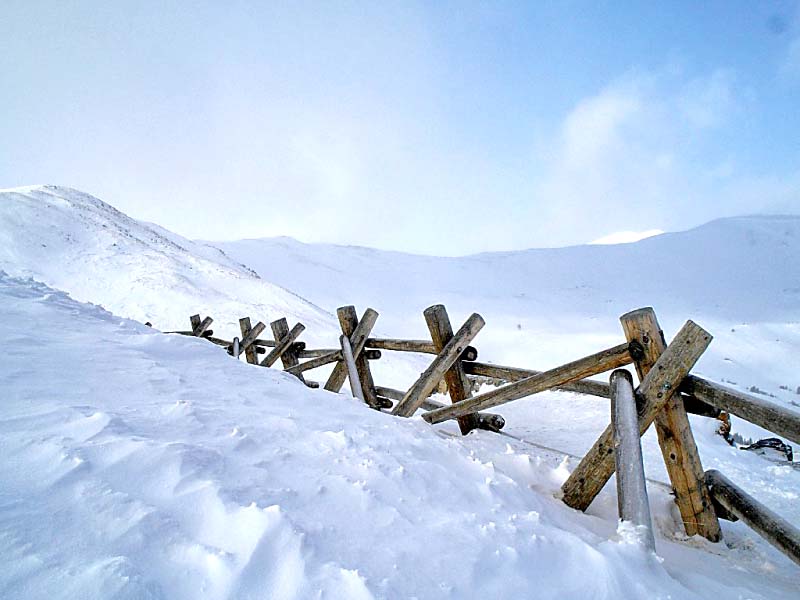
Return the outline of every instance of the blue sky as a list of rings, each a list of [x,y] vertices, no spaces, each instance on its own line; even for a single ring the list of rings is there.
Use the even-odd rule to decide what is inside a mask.
[[[754,213],[800,213],[800,4],[796,2],[560,2],[490,3],[340,2],[318,3],[215,2],[47,2],[3,0],[0,17],[0,188],[46,182],[69,185],[92,193],[134,217],[158,223],[188,237],[212,239],[290,235],[303,240],[365,245],[443,255],[588,242],[620,230],[681,230],[718,217]]]

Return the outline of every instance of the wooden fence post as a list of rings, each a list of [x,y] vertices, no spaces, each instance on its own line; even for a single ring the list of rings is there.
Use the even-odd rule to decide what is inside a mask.
[[[286,318],[280,318],[270,323],[271,330],[275,341],[275,347],[262,362],[262,366],[268,366],[273,363],[266,364],[267,358],[280,346],[282,341],[290,335],[290,332]],[[300,363],[291,346],[291,341],[289,345],[276,355],[281,358],[280,359],[284,369],[292,367]],[[300,374],[295,374],[301,381],[306,382],[301,372]]]
[[[239,355],[253,345],[258,336],[266,327],[260,320],[254,327],[250,328],[247,334],[240,340],[238,351],[234,351],[234,356],[238,358]]]
[[[367,308],[359,321],[354,306],[348,306],[337,309],[337,313],[343,333],[349,337],[353,354],[365,394],[365,398],[372,407],[370,400],[374,398],[374,386],[367,361],[360,360],[368,337],[378,318],[378,313],[371,308]],[[343,361],[337,362],[324,387],[327,391],[339,392],[347,376],[347,369]],[[366,388],[371,388],[368,392]]]
[[[639,433],[643,434],[667,401],[676,393],[681,382],[711,342],[713,336],[691,321],[687,321],[644,379],[637,390],[639,413]],[[610,478],[615,468],[614,460],[613,433],[609,425],[562,486],[563,501],[568,505],[579,510],[585,510]]]
[[[192,330],[192,334],[197,337],[201,337],[212,324],[213,320],[209,315],[201,321],[199,314],[195,315],[190,316],[190,321]]]
[[[393,409],[392,414],[398,416],[408,417],[412,416],[443,378],[445,374],[459,358],[464,350],[485,324],[484,320],[478,313],[473,313],[459,330],[446,344],[430,365],[408,391],[404,397]]]
[[[361,399],[367,403],[370,407],[378,409],[382,406],[377,397],[374,382],[369,365],[368,360],[364,352],[366,345],[366,337],[360,351],[356,354],[351,341],[351,350],[354,354],[354,361],[362,393]],[[359,324],[357,313],[354,306],[350,305],[337,309],[337,315],[339,320],[343,335],[350,339],[354,334]]]
[[[257,353],[257,348],[251,343],[245,350],[246,361],[250,364],[258,364]],[[251,323],[249,317],[244,317],[239,319],[239,322],[242,338],[245,339],[251,330]]]
[[[426,309],[423,313],[435,348],[438,354],[445,346],[453,337],[452,327],[446,309],[443,305],[435,305]],[[471,395],[471,385],[463,369],[459,357],[445,374],[445,379],[452,404],[468,399]],[[479,418],[477,412],[458,417],[458,422],[461,433],[465,435],[479,426]]]
[[[680,394],[673,394],[654,418],[659,443],[687,536],[698,534],[714,542],[719,541],[721,534],[719,523],[704,481],[704,472],[683,401]],[[647,307],[624,314],[620,319],[626,338],[631,346],[636,370],[641,382],[667,347],[653,308]]]

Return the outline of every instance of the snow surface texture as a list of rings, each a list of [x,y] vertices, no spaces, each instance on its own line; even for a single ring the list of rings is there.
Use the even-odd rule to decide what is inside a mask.
[[[95,198],[70,189],[45,186],[0,192],[0,267],[13,276],[0,276],[0,330],[8,348],[0,365],[4,393],[0,427],[0,598],[248,598],[677,597],[789,598],[800,588],[798,568],[741,523],[723,523],[724,544],[684,539],[653,431],[643,441],[659,559],[642,555],[632,532],[616,529],[616,498],[612,481],[584,515],[553,499],[561,483],[609,421],[607,400],[547,392],[501,407],[509,436],[476,431],[461,439],[452,423],[431,428],[419,419],[399,420],[367,409],[347,396],[309,390],[281,372],[236,363],[220,349],[200,340],[163,335],[25,279],[29,276],[116,313],[166,329],[184,329],[190,312],[213,315],[215,331],[225,336],[238,335],[238,317],[299,319],[309,327],[303,338],[315,345],[334,346],[338,328],[330,311],[343,303],[379,309],[378,333],[400,337],[428,337],[420,310],[444,301],[455,327],[472,311],[483,313],[488,323],[476,340],[482,360],[543,369],[623,341],[617,315],[642,305],[654,305],[668,338],[690,317],[716,336],[696,372],[741,389],[753,387],[794,409],[799,402],[797,360],[800,349],[800,220],[780,217],[729,220],[620,247],[598,246],[444,259],[332,246],[310,246],[284,239],[225,243],[225,253],[131,219]],[[691,417],[705,468],[717,468],[793,523],[800,523],[800,470],[726,445],[715,433],[715,421]],[[373,370],[379,383],[406,389],[431,358],[386,352]],[[734,418],[734,431],[753,439],[771,434]],[[631,284],[616,289],[620,268]]]
[[[0,596],[7,598],[162,598],[171,600],[205,598],[682,598],[789,598],[798,590],[799,574],[741,528],[725,527],[730,546],[658,539],[660,558],[643,552],[632,531],[617,530],[612,513],[599,518],[570,510],[552,497],[568,472],[512,439],[476,431],[462,441],[415,419],[403,420],[370,410],[348,396],[309,390],[288,374],[234,362],[222,351],[199,340],[165,335],[72,299],[41,284],[0,274],[0,321],[7,347],[3,363],[4,402],[0,420]],[[669,496],[654,488],[657,510],[668,513]]]

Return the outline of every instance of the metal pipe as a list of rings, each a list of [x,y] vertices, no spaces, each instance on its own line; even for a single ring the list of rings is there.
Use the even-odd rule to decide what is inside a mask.
[[[617,369],[610,375],[610,390],[613,436],[613,443],[615,451],[616,477],[619,515],[621,520],[630,522],[643,529],[642,541],[649,551],[656,551],[648,497],[646,486],[635,396],[631,374],[627,370]]]

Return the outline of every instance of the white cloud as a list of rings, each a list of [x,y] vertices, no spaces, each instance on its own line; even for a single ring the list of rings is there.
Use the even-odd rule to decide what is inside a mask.
[[[535,187],[534,195],[538,202],[540,222],[547,224],[546,232],[540,231],[541,238],[549,237],[551,245],[569,242],[577,234],[587,240],[596,237],[598,231],[644,231],[656,228],[679,229],[727,211],[711,199],[718,196],[721,177],[735,177],[736,170],[728,156],[714,156],[714,136],[732,122],[740,103],[735,73],[721,68],[703,77],[687,78],[673,72],[634,74],[612,83],[594,95],[579,102],[563,120],[560,127],[538,160],[543,163],[542,174]]]

